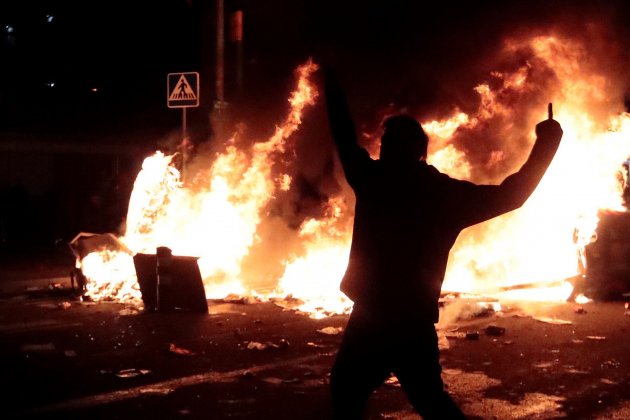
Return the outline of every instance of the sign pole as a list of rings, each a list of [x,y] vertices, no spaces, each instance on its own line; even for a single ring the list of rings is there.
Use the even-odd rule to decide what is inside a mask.
[[[170,108],[182,108],[182,119],[180,151],[182,156],[181,167],[181,180],[185,183],[187,176],[187,168],[190,152],[190,144],[187,133],[187,107],[199,107],[199,73],[195,72],[187,72],[185,73],[169,73],[167,76],[167,106]]]
[[[182,148],[182,182],[186,181],[187,170],[188,152],[187,129],[187,108],[183,106],[182,111],[182,144],[181,142]]]

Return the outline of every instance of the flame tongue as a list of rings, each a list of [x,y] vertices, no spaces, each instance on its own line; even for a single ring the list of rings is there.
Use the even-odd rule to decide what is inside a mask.
[[[611,112],[612,83],[602,69],[589,60],[581,42],[555,37],[534,37],[506,42],[506,54],[526,49],[532,57],[513,70],[491,73],[492,80],[474,88],[479,98],[479,108],[465,112],[456,108],[450,117],[422,123],[431,138],[428,162],[452,176],[484,183],[498,182],[521,165],[532,146],[534,125],[544,117],[544,107],[551,98],[556,105],[556,117],[565,132],[561,148],[538,189],[522,209],[464,231],[452,251],[443,289],[464,292],[486,291],[519,283],[556,282],[577,274],[579,249],[589,242],[597,222],[599,208],[622,209],[618,172],[623,159],[630,154],[630,115]],[[133,252],[153,252],[157,246],[169,246],[176,255],[198,255],[208,297],[253,293],[243,281],[243,263],[259,240],[261,227],[277,222],[265,210],[273,199],[293,186],[288,173],[274,174],[274,163],[286,153],[288,141],[299,130],[304,110],[315,102],[318,93],[309,78],[317,67],[311,61],[297,69],[297,87],[290,98],[290,111],[269,140],[238,149],[233,140],[217,155],[210,167],[197,173],[191,185],[184,186],[170,156],[159,153],[147,158],[137,178],[129,208],[126,234],[122,239]],[[283,261],[285,272],[270,280],[278,289],[261,297],[290,294],[304,302],[300,309],[319,316],[350,311],[351,303],[337,290],[346,265],[352,228],[351,193],[329,198],[322,216],[307,218],[296,231],[286,228],[298,246],[276,258]],[[127,263],[121,263],[120,274],[112,273],[115,258],[106,254],[81,260],[83,270],[95,284],[136,283]],[[558,289],[514,290],[512,298],[563,300],[571,291],[570,287],[562,285]],[[95,287],[117,300],[130,287]]]
[[[157,246],[169,246],[174,254],[199,256],[199,264],[208,297],[246,292],[240,280],[241,263],[256,239],[256,231],[261,219],[261,211],[272,198],[277,185],[272,177],[273,155],[283,153],[287,141],[299,127],[304,109],[315,102],[318,92],[308,79],[318,67],[310,61],[297,69],[298,87],[289,100],[291,108],[284,122],[276,128],[274,135],[268,141],[255,143],[250,150],[240,150],[231,144],[217,157],[208,171],[197,174],[194,185],[189,188],[182,184],[179,171],[173,166],[173,156],[167,156],[160,152],[145,159],[142,169],[136,179],[127,215],[127,231],[122,240],[133,252],[154,253]],[[97,256],[91,254],[80,262],[81,267],[93,286],[90,293],[94,298],[122,299],[117,291],[130,288],[110,287],[124,282],[129,286],[136,283],[129,254],[117,254],[114,258],[108,250]],[[115,269],[114,260],[120,261],[125,270]]]

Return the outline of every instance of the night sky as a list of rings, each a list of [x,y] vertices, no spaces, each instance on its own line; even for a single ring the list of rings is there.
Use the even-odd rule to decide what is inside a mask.
[[[226,49],[226,98],[236,110],[243,109],[261,119],[273,118],[282,108],[292,81],[292,70],[309,56],[336,66],[347,83],[349,93],[358,113],[366,118],[390,102],[426,110],[443,100],[452,100],[456,92],[470,88],[487,70],[481,63],[490,52],[499,47],[506,34],[561,24],[578,32],[585,21],[602,18],[618,38],[628,38],[629,7],[623,1],[607,2],[562,1],[468,2],[369,1],[234,1],[226,0],[226,15],[239,8],[244,9],[244,92],[237,94],[234,84],[235,50],[228,38]],[[168,72],[195,71],[201,72],[202,102],[200,109],[190,111],[192,124],[205,125],[214,97],[215,2],[210,0],[172,0],[160,2],[97,1],[87,2],[39,1],[32,2],[8,1],[0,5],[0,22],[3,36],[0,94],[0,132],[69,133],[96,132],[124,136],[131,133],[155,136],[179,125],[179,112],[165,108],[165,77]],[[212,135],[201,130],[200,136]]]

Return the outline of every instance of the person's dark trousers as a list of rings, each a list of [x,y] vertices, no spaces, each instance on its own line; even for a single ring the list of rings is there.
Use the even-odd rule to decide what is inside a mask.
[[[336,360],[331,373],[331,388],[334,419],[362,419],[369,396],[377,388],[393,373],[397,377],[411,404],[424,419],[466,419],[464,415],[445,390],[441,377],[437,336],[433,323],[406,320],[393,317],[384,320],[356,306],[348,322]]]

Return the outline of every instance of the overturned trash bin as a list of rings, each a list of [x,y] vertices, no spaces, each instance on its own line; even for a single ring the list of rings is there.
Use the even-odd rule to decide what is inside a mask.
[[[207,313],[208,309],[207,302],[200,272],[197,262],[198,257],[172,255],[171,249],[164,247],[158,247],[155,254],[148,254],[138,253],[133,258],[138,281],[142,295],[142,299],[147,310],[163,312],[182,311]]]
[[[104,251],[122,252],[132,256],[132,251],[112,233],[102,233],[80,232],[67,244],[78,262],[70,274],[72,290],[79,295],[84,295],[88,290],[88,280],[83,272],[80,264],[86,256],[92,253],[96,253]]]

